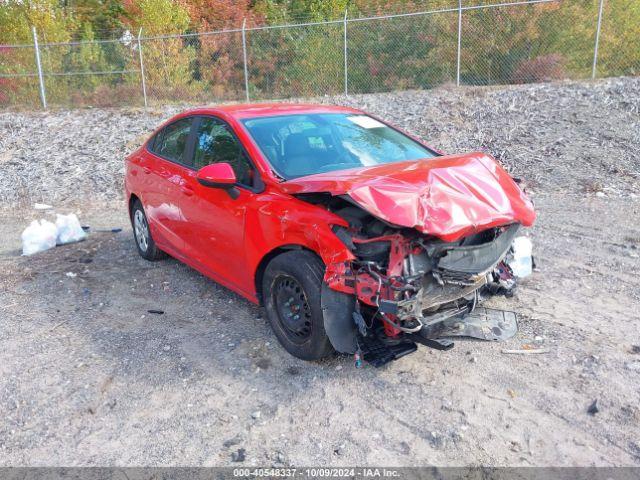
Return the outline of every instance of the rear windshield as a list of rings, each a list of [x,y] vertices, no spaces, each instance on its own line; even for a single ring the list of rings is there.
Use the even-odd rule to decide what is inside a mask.
[[[285,179],[289,179],[312,174],[388,163],[436,157],[436,153],[394,129],[367,115],[322,113],[323,114],[302,114],[244,119],[242,122],[276,172]]]

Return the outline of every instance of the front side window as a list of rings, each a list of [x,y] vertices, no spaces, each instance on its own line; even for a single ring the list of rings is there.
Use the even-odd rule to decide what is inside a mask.
[[[343,114],[325,113],[323,114],[299,114],[245,119],[243,123],[277,173],[287,179],[324,172],[403,161],[416,160],[435,157],[437,154],[407,136],[367,115],[359,114]]]
[[[192,118],[186,118],[177,121],[164,128],[157,136],[153,143],[153,152],[160,156],[179,163],[184,163],[184,158],[192,123]]]
[[[208,117],[203,117],[197,129],[194,151],[193,164],[193,168],[197,170],[207,165],[215,163],[229,163],[233,169],[237,179],[238,183],[245,185],[252,185],[252,169],[249,161],[237,138],[229,129],[227,125],[215,119]]]

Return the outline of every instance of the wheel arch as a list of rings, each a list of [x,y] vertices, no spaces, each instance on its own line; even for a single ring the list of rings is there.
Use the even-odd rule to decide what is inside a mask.
[[[131,193],[129,197],[128,204],[128,211],[130,219],[131,219],[132,215],[132,209],[135,202],[137,201],[141,202],[140,198],[134,193]]]
[[[254,279],[254,285],[257,299],[260,306],[263,306],[263,298],[262,283],[265,271],[269,263],[275,258],[281,254],[293,250],[300,250],[307,251],[315,255],[322,261],[323,265],[325,264],[320,254],[307,246],[300,244],[285,244],[277,247],[269,251],[262,257],[255,270]]]
[[[330,342],[335,350],[342,353],[353,354],[357,350],[356,329],[352,317],[355,307],[355,296],[331,289],[323,279],[321,289],[321,305],[324,327]],[[257,267],[254,278],[255,284],[256,297],[260,306],[264,306],[264,293],[262,289],[264,274],[269,263],[280,255],[293,250],[306,251],[317,257],[326,269],[326,262],[320,253],[306,246],[298,244],[287,244],[275,248],[264,255]]]

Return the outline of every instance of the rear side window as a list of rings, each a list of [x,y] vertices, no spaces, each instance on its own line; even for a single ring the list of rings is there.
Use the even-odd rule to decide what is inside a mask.
[[[184,163],[184,158],[188,140],[190,133],[193,118],[186,118],[177,121],[169,125],[156,135],[152,143],[152,149],[153,153],[175,162],[180,163]]]

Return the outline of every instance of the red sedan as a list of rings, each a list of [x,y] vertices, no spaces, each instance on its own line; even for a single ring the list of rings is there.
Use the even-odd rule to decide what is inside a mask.
[[[144,258],[155,261],[167,253],[254,302],[264,305],[271,326],[283,347],[296,357],[309,360],[322,358],[336,351],[353,354],[377,366],[416,350],[416,343],[447,350],[454,344],[443,337],[462,335],[499,340],[515,334],[515,315],[477,307],[488,294],[512,292],[518,275],[526,275],[531,266],[526,237],[517,236],[522,226],[531,226],[536,217],[531,202],[507,172],[490,156],[480,152],[447,156],[377,118],[351,108],[294,104],[260,104],[194,109],[175,116],[156,130],[150,138],[127,158],[125,188],[137,249]]]

